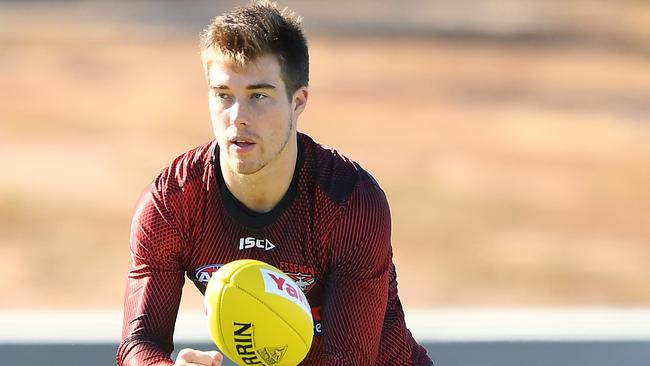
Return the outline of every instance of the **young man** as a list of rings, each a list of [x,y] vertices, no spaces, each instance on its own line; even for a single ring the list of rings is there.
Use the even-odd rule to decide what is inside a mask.
[[[202,36],[202,58],[209,86],[209,104],[215,140],[185,153],[173,161],[143,193],[134,215],[131,238],[132,264],[127,283],[122,340],[118,350],[117,360],[119,365],[171,365],[172,339],[185,273],[203,293],[210,274],[223,264],[242,258],[258,259],[280,268],[300,284],[313,309],[315,338],[303,365],[431,365],[431,361],[406,328],[397,289],[390,239],[390,214],[385,195],[375,180],[356,163],[315,143],[310,137],[297,132],[297,122],[308,101],[308,51],[299,20],[287,11],[278,11],[274,4],[258,3],[216,18]],[[223,357],[218,353],[184,349],[176,360],[176,365],[220,365]]]

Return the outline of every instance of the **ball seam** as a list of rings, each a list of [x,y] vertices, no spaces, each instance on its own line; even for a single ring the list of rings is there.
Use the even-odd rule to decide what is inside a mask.
[[[256,300],[273,313],[292,329],[294,332],[301,340],[309,352],[309,350],[311,345],[307,345],[307,342],[303,338],[300,332],[295,329],[290,322],[289,322],[283,317],[273,309],[270,307],[259,298],[250,292],[244,289],[237,285],[233,285]],[[313,332],[313,328],[311,331]]]

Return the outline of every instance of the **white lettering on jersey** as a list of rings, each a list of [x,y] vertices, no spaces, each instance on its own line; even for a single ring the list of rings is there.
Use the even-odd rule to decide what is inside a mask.
[[[272,250],[275,246],[270,240],[266,239],[257,239],[253,237],[247,237],[243,238],[240,238],[239,243],[239,250],[249,249],[254,248],[264,249],[266,251]]]

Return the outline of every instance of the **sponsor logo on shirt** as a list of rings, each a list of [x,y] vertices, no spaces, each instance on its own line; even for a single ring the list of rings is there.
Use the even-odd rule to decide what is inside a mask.
[[[235,349],[243,364],[250,365],[262,364],[260,358],[264,361],[266,365],[273,365],[279,363],[282,359],[288,348],[288,345],[277,347],[262,347],[258,348],[255,346],[254,327],[254,323],[245,323],[233,322],[234,327],[233,336],[234,334]]]
[[[259,268],[264,282],[266,292],[283,297],[293,302],[303,308],[304,311],[309,314],[311,313],[309,304],[304,294],[291,278],[283,274],[263,268]]]
[[[252,237],[239,238],[239,250],[249,249],[254,248],[263,249],[266,251],[272,250],[275,246],[270,240],[266,239],[259,239]]]
[[[279,268],[286,274],[295,281],[295,282],[306,295],[316,283],[315,276],[315,271],[313,267],[281,261]]]
[[[202,283],[208,283],[208,282],[212,276],[217,270],[223,266],[223,264],[210,264],[199,267],[197,270],[196,268],[194,275],[195,281]]]

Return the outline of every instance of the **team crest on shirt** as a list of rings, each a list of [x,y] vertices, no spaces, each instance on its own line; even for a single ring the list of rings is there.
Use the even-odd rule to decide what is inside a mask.
[[[280,264],[280,269],[292,279],[300,288],[304,294],[307,294],[316,283],[315,275],[315,271],[313,267],[281,261]]]
[[[195,270],[194,277],[195,281],[207,284],[210,279],[215,272],[225,264],[210,264],[202,266]]]

